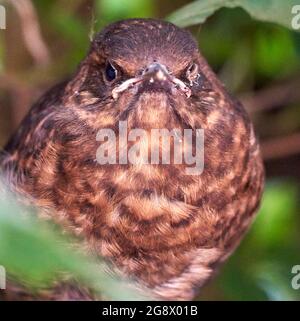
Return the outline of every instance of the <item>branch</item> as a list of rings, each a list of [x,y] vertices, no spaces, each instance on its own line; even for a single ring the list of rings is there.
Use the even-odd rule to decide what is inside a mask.
[[[20,18],[21,22],[22,30],[25,44],[29,52],[33,58],[36,64],[41,65],[47,65],[50,61],[50,54],[46,44],[43,39],[41,34],[40,27],[37,14],[31,0],[10,0],[11,4],[13,5],[17,12]]]
[[[281,158],[288,157],[293,155],[300,154],[300,133],[296,133],[289,136],[276,138],[269,141],[263,142],[262,141],[261,147],[264,160],[268,160]]]
[[[299,89],[300,77],[298,76],[283,83],[277,84],[254,93],[253,92],[241,94],[240,99],[249,112],[258,112],[268,110],[295,102],[300,101],[300,91]]]

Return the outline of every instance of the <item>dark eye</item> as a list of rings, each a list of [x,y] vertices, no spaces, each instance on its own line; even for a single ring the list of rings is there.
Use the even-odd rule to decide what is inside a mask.
[[[108,62],[106,66],[105,73],[106,79],[110,82],[116,79],[117,75],[117,70],[112,64]]]
[[[192,63],[188,68],[186,73],[187,79],[191,82],[197,81],[197,79],[199,75],[198,65],[194,63]]]

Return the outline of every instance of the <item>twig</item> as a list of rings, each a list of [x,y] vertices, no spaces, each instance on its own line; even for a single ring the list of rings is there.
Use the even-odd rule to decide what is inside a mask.
[[[296,133],[289,136],[276,138],[269,141],[266,141],[261,144],[261,147],[264,160],[268,160],[281,158],[288,157],[293,155],[300,154],[300,133]]]
[[[240,99],[249,112],[258,112],[272,109],[277,107],[284,106],[290,103],[300,101],[300,76],[290,80],[283,83],[274,85],[268,88],[263,89],[257,92],[246,93],[241,95]]]
[[[26,83],[17,78],[12,75],[6,74],[2,74],[0,77],[0,90],[7,91],[11,104],[9,109],[11,122],[10,123],[10,129],[15,129],[19,124],[22,119],[25,115],[31,105],[38,94],[38,91],[33,88]],[[1,112],[1,105],[0,110]]]
[[[50,61],[50,54],[46,44],[43,39],[41,34],[40,27],[37,14],[31,0],[10,0],[11,4],[13,5],[17,12],[20,17],[23,35],[26,47],[33,58],[36,64],[41,65],[47,65]]]

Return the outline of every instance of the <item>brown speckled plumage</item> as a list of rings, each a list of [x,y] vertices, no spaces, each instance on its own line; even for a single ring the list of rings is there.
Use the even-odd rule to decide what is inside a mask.
[[[15,135],[6,147],[1,160],[3,171],[18,191],[32,196],[36,204],[55,209],[55,220],[66,223],[75,233],[84,237],[93,251],[105,257],[125,274],[135,278],[150,289],[155,297],[162,299],[192,299],[200,288],[213,274],[216,268],[231,254],[248,228],[259,205],[263,187],[263,168],[259,150],[251,122],[242,106],[228,95],[200,53],[195,42],[189,33],[165,22],[154,20],[133,19],[112,24],[97,35],[88,54],[72,78],[51,90],[35,104]],[[102,128],[110,128],[117,131],[119,120],[128,121],[128,128],[204,129],[205,136],[204,172],[200,175],[186,175],[182,165],[99,165],[95,159],[99,144],[96,140],[97,131]],[[190,98],[178,89],[145,83],[132,86],[113,99],[112,90],[126,80],[136,76],[154,61],[166,66],[170,73],[186,84],[191,90]],[[108,82],[104,74],[107,61],[116,66],[118,73],[116,81]],[[186,72],[193,62],[198,68],[200,77],[196,83],[189,83]]]

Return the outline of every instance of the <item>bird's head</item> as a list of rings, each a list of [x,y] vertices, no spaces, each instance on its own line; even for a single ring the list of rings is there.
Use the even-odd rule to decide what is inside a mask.
[[[205,63],[198,50],[197,44],[189,32],[181,29],[170,23],[152,19],[131,19],[112,24],[99,33],[92,42],[90,51],[86,58],[80,66],[77,74],[71,83],[71,97],[78,102],[79,110],[85,118],[96,125],[113,125],[114,121],[128,120],[132,127],[174,127],[179,122],[185,122],[188,127],[194,127],[193,119],[199,107],[193,106],[193,101],[201,96],[206,98],[214,95],[213,85],[204,67]]]

